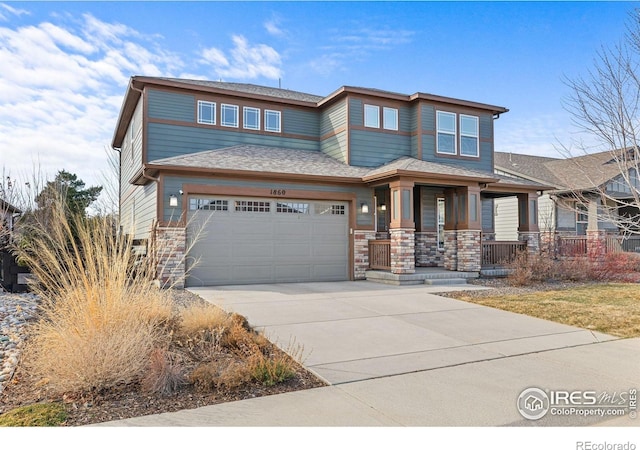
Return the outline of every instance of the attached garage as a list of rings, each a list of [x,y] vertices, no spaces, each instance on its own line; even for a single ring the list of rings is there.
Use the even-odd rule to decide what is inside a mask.
[[[349,202],[287,199],[279,198],[259,198],[216,196],[189,196],[188,208],[187,242],[188,250],[186,266],[187,272],[186,286],[194,286],[349,280]]]

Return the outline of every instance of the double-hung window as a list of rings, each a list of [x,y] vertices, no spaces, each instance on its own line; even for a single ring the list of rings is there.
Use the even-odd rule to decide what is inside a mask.
[[[221,104],[221,125],[227,127],[233,127],[238,128],[238,113],[239,107],[236,105]]]
[[[437,114],[437,153],[455,155],[457,154],[456,137],[456,114],[448,112],[438,111]]]
[[[216,124],[216,103],[208,101],[198,101],[198,115],[197,122],[201,124],[214,125]]]
[[[270,132],[275,132],[279,133],[281,130],[281,112],[273,110],[264,110],[264,130]]]
[[[463,156],[479,157],[479,138],[478,140],[479,133],[478,129],[479,125],[478,117],[474,116],[464,115],[460,114],[460,154]]]
[[[256,130],[260,130],[260,109],[252,107],[244,107],[243,110],[244,117],[243,118],[243,128],[245,129]]]

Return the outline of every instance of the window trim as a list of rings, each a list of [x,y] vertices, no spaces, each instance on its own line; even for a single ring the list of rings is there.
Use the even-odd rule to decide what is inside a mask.
[[[388,130],[394,131],[398,131],[399,127],[399,111],[397,108],[387,107],[383,107],[382,112],[383,125],[383,129]],[[393,127],[391,127],[387,126],[386,115],[386,111],[391,111],[395,113],[395,118]]]
[[[216,125],[216,109],[217,105],[216,102],[209,101],[203,100],[198,100],[197,105],[197,123],[207,125]],[[206,104],[212,108],[212,121],[210,122],[202,120],[201,115],[201,106]]]
[[[240,106],[236,105],[221,103],[221,116],[220,125],[224,127],[239,128],[239,107]],[[225,122],[225,109],[228,108],[235,111],[235,123],[231,125]]]
[[[380,107],[376,105],[364,104],[363,115],[363,121],[364,127],[369,128],[373,128],[380,129]],[[371,115],[371,118],[375,117],[376,120],[375,125],[367,125],[367,117]],[[375,114],[372,112],[375,111]],[[369,110],[369,115],[368,113]]]
[[[443,252],[445,243],[445,235],[446,213],[446,200],[444,196],[436,196],[436,227],[437,249]],[[440,221],[440,203],[444,204],[443,205],[443,210],[442,223]],[[442,247],[440,244],[440,227],[442,225]]]
[[[264,131],[276,133],[281,133],[282,125],[281,123],[282,119],[282,115],[281,111],[277,110],[265,109],[264,112]],[[278,118],[278,126],[277,130],[275,129],[271,129],[268,124],[267,116],[271,114],[276,114]]]
[[[467,114],[459,114],[460,126],[460,156],[473,158],[477,158],[480,156],[479,141],[479,117]],[[476,151],[474,155],[468,155],[462,153],[462,137],[473,138],[476,140]],[[476,135],[465,134],[463,131],[462,122],[463,118],[468,118],[475,119],[476,125]]]
[[[261,120],[260,108],[247,106],[243,106],[243,129],[254,130],[260,130],[260,124]],[[253,127],[247,126],[247,113],[248,111],[252,111],[257,114],[256,115],[257,119],[257,123],[256,127]]]
[[[452,112],[444,111],[436,110],[436,153],[446,155],[454,156],[458,154],[457,129],[457,114]],[[454,145],[453,152],[441,151],[439,145],[438,138],[441,133],[446,135],[453,136]],[[440,114],[453,116],[454,120],[454,128],[453,132],[440,130]]]

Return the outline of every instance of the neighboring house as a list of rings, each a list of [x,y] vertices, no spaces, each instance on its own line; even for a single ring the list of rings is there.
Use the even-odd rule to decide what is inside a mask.
[[[495,169],[497,174],[512,176],[522,180],[533,181],[554,186],[556,189],[546,190],[539,200],[539,227],[542,232],[554,232],[561,235],[585,235],[588,229],[610,233],[619,233],[618,221],[619,215],[636,216],[639,211],[637,207],[623,206],[611,198],[628,201],[631,197],[629,185],[622,180],[621,168],[611,152],[607,151],[582,156],[563,159],[499,152],[495,152]],[[514,198],[496,200],[496,238],[505,240],[514,239],[517,234],[517,206]],[[630,169],[630,180],[637,180],[634,169]],[[604,199],[600,192],[605,192],[610,199]]]
[[[171,258],[158,254],[160,281],[179,281],[187,269],[187,286],[250,283],[364,279],[370,266],[385,268],[395,274],[413,273],[416,266],[442,266],[450,270],[478,272],[481,265],[481,237],[492,240],[494,229],[494,198],[509,195],[518,197],[520,238],[537,248],[537,194],[540,184],[494,174],[494,119],[509,110],[502,107],[422,93],[408,95],[372,89],[345,86],[324,97],[282,89],[246,84],[133,76],[127,90],[111,145],[120,152],[120,229],[140,242],[152,238],[156,249],[170,249]]]
[[[12,231],[14,226],[15,217],[22,213],[19,209],[4,200],[0,199],[0,250],[5,247]]]

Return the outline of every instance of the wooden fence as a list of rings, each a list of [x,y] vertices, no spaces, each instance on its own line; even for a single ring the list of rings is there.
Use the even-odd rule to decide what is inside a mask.
[[[387,270],[391,270],[391,240],[368,240],[369,260],[369,265],[370,269]]]

